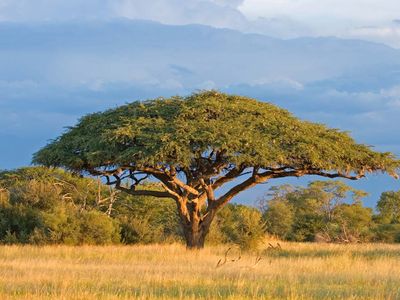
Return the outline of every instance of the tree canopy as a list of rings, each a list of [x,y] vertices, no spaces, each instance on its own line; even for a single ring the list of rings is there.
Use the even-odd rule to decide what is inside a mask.
[[[386,172],[395,177],[400,164],[393,154],[376,152],[366,145],[356,143],[347,133],[318,124],[300,120],[287,111],[272,104],[241,96],[229,95],[215,91],[193,93],[186,97],[174,97],[135,102],[102,112],[90,114],[80,119],[78,123],[34,155],[33,163],[66,168],[73,171],[106,176],[108,184],[115,184],[116,188],[134,195],[150,195],[158,197],[169,197],[176,200],[183,225],[191,228],[189,239],[206,234],[216,211],[242,191],[270,179],[291,176],[318,175],[330,178],[341,177],[356,180],[371,172]],[[160,180],[164,190],[143,190],[136,187],[146,175]],[[245,179],[218,197],[213,193],[224,184],[245,175]],[[129,185],[123,180],[130,180]]]

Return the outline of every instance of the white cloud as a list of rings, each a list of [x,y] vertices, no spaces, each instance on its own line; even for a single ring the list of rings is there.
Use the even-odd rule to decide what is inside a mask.
[[[296,19],[309,20],[312,22],[323,22],[324,19],[337,19],[367,22],[371,22],[391,20],[399,17],[399,2],[396,0],[382,0],[378,1],[374,0],[326,0],[322,1],[318,0],[246,0],[239,8],[245,15],[251,18],[279,16],[290,16]]]
[[[345,37],[357,38],[387,44],[400,49],[400,24],[393,23],[388,25],[378,26],[373,26],[357,28],[352,29],[342,35]]]
[[[285,20],[294,24],[298,24],[303,27],[313,29],[306,32],[302,31],[298,33],[298,36],[304,35],[319,36],[334,36],[356,38],[385,43],[394,47],[400,47],[399,31],[400,25],[398,21],[400,14],[400,4],[398,0],[383,0],[379,1],[373,0],[326,0],[322,1],[314,0],[246,0],[237,8],[250,20],[256,22],[261,19],[274,20],[279,24]],[[288,35],[286,28],[282,28],[282,36]],[[267,24],[262,29],[268,34],[269,29]],[[289,34],[296,35],[296,30],[290,29]]]
[[[236,8],[241,5],[242,5],[245,0],[210,0],[213,2],[222,6],[228,6],[226,7]]]
[[[73,19],[106,19],[122,17],[133,19],[145,19],[173,25],[194,24],[202,24],[222,28],[230,28],[247,32],[260,33],[280,38],[294,38],[304,36],[333,36],[362,39],[384,43],[396,47],[400,47],[400,3],[396,0],[323,0],[216,0],[110,0],[0,0],[0,21],[63,21]]]
[[[280,17],[261,17],[255,20],[249,21],[247,22],[246,26],[242,28],[242,31],[249,32],[249,33],[253,32],[267,35],[273,37],[286,39],[290,38],[294,38],[302,36],[311,36],[315,35],[315,30],[310,26],[300,21],[295,20],[287,16]]]
[[[196,23],[218,27],[225,27],[239,29],[247,22],[245,17],[235,8],[242,3],[242,0],[189,0],[185,1],[179,0],[154,0],[150,1],[144,0],[17,0],[0,0],[0,21],[16,21],[20,22],[33,21],[60,21],[75,19],[108,19],[118,17],[123,17],[133,19],[140,19],[151,20],[167,24],[179,25]]]
[[[225,27],[239,29],[247,22],[246,18],[235,8],[235,4],[240,4],[241,1],[234,1],[228,6],[228,1],[210,0],[191,0],[187,1],[175,0],[153,0],[150,2],[146,0],[119,0],[114,6],[117,15],[128,18],[135,19],[145,19],[152,20],[168,24],[203,24],[218,27]]]

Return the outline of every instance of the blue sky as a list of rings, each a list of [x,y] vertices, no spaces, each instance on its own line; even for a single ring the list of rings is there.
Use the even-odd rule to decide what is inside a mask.
[[[344,0],[281,0],[277,1],[253,0],[153,0],[68,0],[0,0],[0,139],[0,168],[13,168],[29,164],[32,153],[60,134],[66,126],[72,126],[80,116],[135,100],[179,94],[184,95],[196,90],[213,88],[253,97],[285,107],[301,118],[324,123],[343,130],[349,130],[358,141],[374,146],[377,150],[393,152],[400,156],[400,136],[397,128],[400,111],[400,5],[397,1]],[[353,185],[368,190],[372,195],[367,202],[371,206],[383,190],[398,189],[398,182],[386,176],[372,176]],[[245,193],[240,199],[252,201],[263,194],[267,186],[262,186]],[[308,180],[292,181],[304,185]]]

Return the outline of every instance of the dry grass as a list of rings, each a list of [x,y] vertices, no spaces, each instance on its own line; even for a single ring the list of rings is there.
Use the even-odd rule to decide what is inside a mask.
[[[0,246],[0,299],[172,299],[400,299],[400,245],[330,245],[282,243],[282,249],[264,249],[258,254],[245,254],[238,260],[238,254],[231,250],[224,265],[216,268],[217,262],[224,257],[227,247],[211,247],[200,251],[190,252],[180,245],[120,246],[99,247],[91,246],[78,247],[56,246],[37,247],[29,246]]]

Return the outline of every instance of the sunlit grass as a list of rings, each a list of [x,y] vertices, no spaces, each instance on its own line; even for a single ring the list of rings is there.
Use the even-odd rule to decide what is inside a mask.
[[[197,299],[400,299],[400,245],[333,245],[281,243],[282,249],[270,249],[266,246],[258,252],[243,254],[241,259],[237,260],[239,255],[235,249],[230,251],[225,264],[216,269],[217,262],[224,259],[227,246],[209,247],[200,251],[186,251],[184,245],[112,246],[101,247],[91,246],[78,247],[56,246],[35,247],[31,246],[0,246],[0,299]]]

